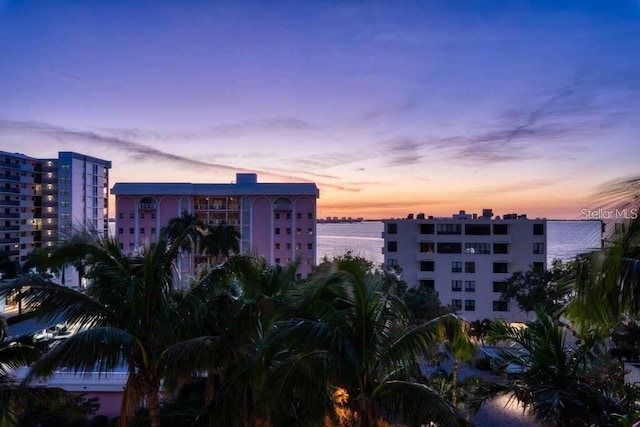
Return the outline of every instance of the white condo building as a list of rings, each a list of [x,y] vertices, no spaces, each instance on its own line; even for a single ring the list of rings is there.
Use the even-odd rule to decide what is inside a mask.
[[[422,286],[436,290],[442,304],[454,307],[467,321],[500,318],[510,321],[522,321],[527,319],[526,314],[520,311],[514,301],[507,303],[500,299],[505,282],[514,272],[528,270],[533,267],[546,268],[547,230],[547,219],[528,219],[526,215],[510,214],[494,217],[491,209],[484,209],[482,215],[468,214],[464,211],[447,218],[426,217],[422,214],[410,215],[405,219],[389,219],[384,221],[384,258],[386,266],[400,266],[402,279],[411,287]]]
[[[35,158],[23,154],[0,151],[0,250],[4,250],[10,259],[20,263],[25,262],[30,251],[41,248],[50,248],[60,243],[75,229],[81,228],[94,231],[98,234],[106,233],[108,228],[108,202],[110,161],[100,159],[73,152],[59,152],[57,158]],[[80,286],[79,277],[73,268],[69,266],[58,280],[69,286]]]

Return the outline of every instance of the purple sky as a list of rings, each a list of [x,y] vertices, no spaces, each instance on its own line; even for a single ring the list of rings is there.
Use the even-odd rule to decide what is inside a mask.
[[[631,0],[573,1],[353,1],[281,2],[0,0],[0,149],[47,157],[59,150],[71,150],[113,160],[112,181],[166,181],[229,182],[237,171],[258,171],[261,181],[312,180],[321,188],[320,215],[386,217],[421,212],[440,215],[492,207],[496,213],[526,212],[533,216],[577,218],[600,184],[640,172],[640,54],[640,2]]]

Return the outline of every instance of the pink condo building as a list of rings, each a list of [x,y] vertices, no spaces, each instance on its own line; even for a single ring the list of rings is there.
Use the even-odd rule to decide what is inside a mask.
[[[236,174],[236,183],[226,184],[173,183],[116,183],[111,191],[116,197],[116,236],[122,249],[131,251],[155,241],[161,228],[166,226],[171,219],[179,216],[185,211],[194,215],[208,224],[226,224],[236,226],[240,234],[240,248],[242,253],[252,253],[263,257],[271,264],[286,264],[297,259],[301,261],[298,272],[304,276],[309,273],[316,260],[316,201],[320,192],[314,183],[258,183],[256,174]],[[181,280],[183,284],[197,271],[198,261],[193,254],[182,254],[179,264]]]

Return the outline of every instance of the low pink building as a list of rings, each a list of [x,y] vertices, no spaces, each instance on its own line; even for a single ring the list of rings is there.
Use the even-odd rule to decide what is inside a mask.
[[[195,215],[207,224],[225,224],[236,226],[241,236],[240,244],[241,252],[254,254],[264,257],[270,264],[285,264],[299,259],[301,263],[298,272],[306,276],[316,261],[316,201],[320,192],[314,183],[258,183],[256,174],[236,174],[236,183],[226,184],[173,183],[116,183],[111,191],[116,197],[116,236],[122,249],[132,251],[141,246],[147,245],[156,239],[159,232],[173,218],[178,217],[185,211]],[[180,264],[182,282],[190,275],[195,273],[193,255],[183,254]]]

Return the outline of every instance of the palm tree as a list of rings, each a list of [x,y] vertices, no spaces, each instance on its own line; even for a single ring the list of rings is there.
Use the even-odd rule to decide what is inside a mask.
[[[206,371],[208,383],[206,401],[209,407],[207,417],[212,421],[212,425],[253,425],[263,420],[271,420],[276,425],[285,424],[296,418],[288,408],[279,415],[277,401],[282,400],[273,394],[273,390],[266,388],[264,379],[265,371],[264,358],[259,354],[265,338],[278,320],[286,316],[290,309],[287,293],[296,287],[296,263],[286,267],[268,265],[264,259],[246,255],[236,255],[225,262],[225,267],[235,275],[236,297],[232,307],[225,311],[226,321],[218,324],[225,326],[209,331],[211,335],[206,335],[179,343],[166,352],[169,370],[183,376]]]
[[[602,249],[578,257],[576,261],[575,284],[575,297],[568,307],[567,314],[579,327],[603,334],[609,334],[624,316],[638,317],[640,313],[640,215],[640,177],[617,181],[606,185],[596,197],[596,202],[600,203],[600,208],[622,217],[622,229],[615,233]]]
[[[16,341],[12,342],[1,341],[0,344],[0,425],[5,426],[10,426],[17,425],[17,419],[19,415],[24,409],[28,407],[30,400],[37,397],[38,393],[29,393],[29,390],[19,387],[12,379],[11,375],[13,371],[20,367],[25,366],[37,359],[40,353],[40,349],[35,346]]]
[[[182,236],[186,236],[182,240],[179,253],[177,255],[178,262],[177,265],[178,276],[182,285],[182,275],[183,271],[182,264],[182,253],[186,251],[188,258],[188,267],[189,271],[193,271],[193,264],[192,253],[197,247],[204,234],[203,235],[206,225],[194,215],[184,210],[179,217],[172,218],[167,225],[162,230],[168,237],[174,239]]]
[[[458,383],[459,365],[461,361],[470,360],[474,355],[476,351],[475,346],[471,343],[468,331],[469,325],[464,322],[461,329],[459,324],[450,322],[444,323],[440,330],[438,338],[444,343],[447,355],[452,359],[451,398],[453,406],[457,408],[458,400]]]
[[[266,375],[264,379],[267,388],[275,396],[285,396],[281,404],[290,404],[297,401],[316,402],[317,406],[326,405],[327,399],[338,391],[359,427],[379,426],[384,419],[391,420],[401,417],[405,422],[415,425],[436,421],[449,425],[463,424],[464,420],[451,404],[424,382],[419,366],[419,359],[444,333],[445,329],[461,331],[461,322],[455,315],[447,315],[413,328],[409,327],[409,315],[401,299],[391,293],[382,277],[348,259],[319,266],[307,284],[298,288],[296,308],[290,317],[277,322],[266,338],[261,352],[265,360]]]
[[[48,375],[61,365],[82,372],[109,372],[122,365],[126,366],[129,374],[125,387],[121,411],[120,426],[126,426],[130,414],[140,400],[146,401],[153,427],[159,427],[159,393],[162,378],[167,374],[164,357],[164,351],[185,339],[195,336],[198,325],[205,322],[210,295],[215,295],[214,289],[225,284],[228,277],[227,271],[221,268],[210,271],[184,292],[174,290],[172,280],[176,256],[192,229],[188,228],[173,238],[162,232],[157,242],[137,255],[124,255],[115,240],[80,233],[52,253],[52,262],[57,263],[79,261],[87,267],[87,276],[93,281],[84,294],[36,277],[28,278],[30,290],[25,302],[46,319],[61,315],[66,321],[80,325],[81,331],[55,346],[33,365],[28,378]]]
[[[516,345],[502,351],[497,361],[505,367],[509,365],[511,374],[508,382],[495,384],[491,387],[493,392],[510,394],[544,425],[564,427],[573,426],[610,425],[610,417],[615,413],[625,413],[623,379],[619,372],[612,377],[609,372],[612,368],[619,371],[605,359],[599,358],[600,349],[582,341],[573,346],[568,345],[566,338],[571,332],[556,319],[542,311],[537,311],[537,320],[528,322],[525,328],[513,326],[503,321],[494,321],[489,339],[493,342],[502,340]]]
[[[234,226],[223,223],[213,226],[207,226],[203,235],[200,241],[199,248],[200,252],[216,258],[221,257],[227,258],[232,254],[237,254],[240,252],[240,248],[239,244],[240,234]]]

